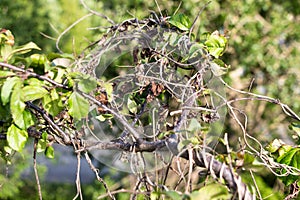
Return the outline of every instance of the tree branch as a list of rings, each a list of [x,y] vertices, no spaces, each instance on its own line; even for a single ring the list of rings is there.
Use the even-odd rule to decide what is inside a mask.
[[[68,88],[68,87],[53,80],[48,77],[34,73],[34,72],[27,70],[21,68],[7,63],[0,62],[0,66],[5,67],[17,72],[21,72],[26,74],[26,75],[34,77],[39,79],[42,80],[46,81],[58,87],[68,90],[70,90],[70,88]]]
[[[33,109],[39,113],[47,122],[50,126],[52,130],[60,134],[61,137],[62,135],[65,144],[69,144],[70,142],[70,137],[56,124],[54,122],[50,117],[45,111],[41,109],[37,106],[30,102],[25,102],[28,107]]]
[[[161,149],[166,146],[166,140],[162,140],[151,142],[149,142],[143,139],[139,139],[135,142],[132,144],[128,142],[124,142],[124,141],[120,139],[115,139],[117,140],[112,140],[108,142],[100,142],[102,141],[97,142],[86,140],[82,140],[83,145],[84,143],[84,148],[79,151],[87,150],[91,150],[95,149],[102,150],[115,150],[131,152],[152,152]]]

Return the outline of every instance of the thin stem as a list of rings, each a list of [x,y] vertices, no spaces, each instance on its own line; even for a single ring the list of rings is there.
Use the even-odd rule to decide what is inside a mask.
[[[86,15],[77,20],[73,23],[59,35],[56,42],[56,46],[57,50],[61,53],[62,53],[64,52],[60,49],[59,44],[60,40],[61,42],[61,38],[75,26],[88,17],[92,16],[93,14],[94,13],[90,13]]]
[[[82,153],[78,152],[77,153],[77,168],[76,177],[76,181],[75,181],[76,183],[77,193],[73,199],[73,200],[77,199],[78,196],[80,196],[80,199],[83,200],[81,188],[80,173],[80,169],[81,163],[80,154]]]
[[[34,142],[34,146],[33,161],[33,165],[35,176],[36,181],[38,189],[38,191],[39,199],[42,200],[42,194],[41,187],[38,174],[37,167],[36,157],[37,147],[38,139],[35,139]]]
[[[104,180],[99,176],[99,169],[95,168],[95,167],[92,162],[87,152],[84,153],[87,163],[88,162],[89,165],[91,169],[95,174],[98,181],[103,184],[104,187],[106,191],[106,196],[104,197],[108,196],[112,199],[115,200],[115,197],[113,195],[114,193],[109,190],[108,186]]]
[[[204,10],[211,2],[212,1],[210,1],[206,3],[201,9],[198,13],[192,24],[192,25],[189,31],[189,37],[191,40],[191,35],[194,28],[198,19]]]

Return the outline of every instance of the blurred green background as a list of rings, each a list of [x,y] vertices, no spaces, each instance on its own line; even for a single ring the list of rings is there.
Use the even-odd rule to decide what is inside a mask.
[[[290,106],[296,113],[300,113],[300,5],[300,1],[266,0],[237,0],[233,1],[227,0],[214,0],[205,8],[198,21],[196,27],[198,38],[203,33],[217,30],[228,36],[229,44],[226,52],[223,57],[224,62],[232,66],[225,78],[234,88],[246,90],[280,99],[284,103]],[[42,48],[44,52],[56,52],[55,39],[69,26],[81,17],[85,16],[88,12],[79,1],[71,0],[33,0],[29,1],[19,0],[0,0],[0,27],[11,30],[14,34],[17,45],[32,41]],[[159,15],[157,3],[164,14],[172,15],[179,6],[179,12],[186,14],[193,21],[197,14],[208,1],[198,0],[186,0],[182,2],[173,0],[158,0],[156,5],[155,1],[132,0],[86,0],[85,3],[92,9],[106,15],[117,23],[129,18],[139,18],[148,17],[152,9]],[[243,102],[235,105],[248,114],[248,131],[265,145],[275,138],[280,138],[291,144],[291,133],[287,127],[290,122],[279,107],[262,102]],[[98,16],[92,16],[83,20],[62,37],[59,46],[64,52],[78,54],[90,43],[100,38],[110,24],[104,19]],[[37,195],[36,190],[36,184],[34,180],[20,179],[21,173],[28,165],[23,163],[14,166],[14,171],[19,172],[12,175],[8,186],[0,192],[0,199],[29,199],[35,199]],[[74,196],[76,192],[75,183],[49,183],[44,178],[42,188],[47,199],[64,199],[68,196]],[[276,193],[268,199],[282,199],[280,185],[269,173],[262,171],[257,173],[257,182],[266,189],[260,192],[265,196]],[[89,183],[83,186],[84,199],[92,199],[105,191],[100,184]],[[232,143],[236,143],[237,137],[241,137],[241,132],[234,122],[228,119],[224,131],[229,133]],[[110,177],[116,172],[110,172],[106,177],[110,185],[116,187],[117,181],[126,176],[119,173],[116,179]],[[1,160],[0,184],[5,181],[6,167]],[[227,98],[230,99],[240,97],[235,93],[228,91]],[[26,159],[26,155],[14,158],[17,162]],[[126,195],[119,195],[119,198],[128,199]],[[127,184],[125,180],[120,182]]]

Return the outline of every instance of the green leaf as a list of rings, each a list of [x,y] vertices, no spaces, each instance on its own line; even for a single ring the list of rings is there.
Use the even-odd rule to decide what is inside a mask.
[[[217,64],[223,68],[225,69],[229,69],[230,67],[231,66],[226,64],[220,59],[217,58],[212,61]]]
[[[244,157],[244,165],[250,165],[255,161],[255,157],[247,152],[245,152]]]
[[[44,152],[46,150],[48,141],[47,140],[48,135],[47,132],[43,132],[42,135],[41,139],[38,140],[37,148],[37,152]]]
[[[30,127],[30,126],[34,125],[34,119],[32,113],[26,110],[23,111],[24,128],[25,129],[26,129]]]
[[[97,116],[95,118],[101,122],[103,122],[107,119],[102,115]]]
[[[97,87],[97,83],[96,79],[95,79],[91,77],[87,78],[85,78],[81,79],[78,83],[78,89],[83,92],[88,93],[95,89]]]
[[[10,147],[15,150],[19,152],[23,149],[27,141],[28,135],[26,131],[20,129],[13,124],[8,128],[7,135],[7,140]]]
[[[43,81],[40,80],[36,78],[30,78],[26,80],[25,83],[26,83],[25,86],[27,84],[33,86],[43,86],[44,85]]]
[[[165,192],[164,192],[166,196],[168,196],[170,199],[175,200],[182,199],[181,195],[176,191],[167,191]]]
[[[16,74],[14,72],[8,71],[0,70],[0,78],[11,76],[14,76]]]
[[[72,60],[67,58],[57,58],[51,61],[53,62],[51,64],[56,66],[57,67],[59,66],[63,68],[69,68],[67,67],[71,66],[72,62]]]
[[[10,105],[3,106],[0,100],[0,121],[5,122],[9,121],[11,118],[11,112],[9,106]]]
[[[180,36],[178,33],[174,32],[164,32],[163,34],[164,40],[168,42],[170,45],[170,46],[174,46],[173,47],[177,45],[179,40]]]
[[[158,135],[158,139],[163,139],[163,138],[172,134],[174,134],[174,131],[170,130],[168,130],[170,131],[162,132]]]
[[[300,145],[300,124],[293,123],[288,127],[296,133],[295,137],[296,136],[297,139],[298,137],[298,142]]]
[[[13,149],[9,146],[4,146],[4,148],[3,148],[6,153],[11,154],[13,153]]]
[[[129,98],[128,97],[127,106],[128,110],[132,113],[136,114],[137,112],[137,103],[133,100],[132,100]]]
[[[23,100],[26,101],[31,101],[42,98],[42,97],[48,93],[48,91],[44,88],[40,86],[34,85],[28,85],[30,86],[26,86],[22,89],[23,91]]]
[[[221,56],[225,49],[226,48],[227,40],[224,36],[222,36],[216,31],[210,35],[205,43],[206,46],[210,54],[217,58],[219,58],[219,56]]]
[[[66,73],[66,69],[62,68],[58,66],[54,66],[56,67],[49,67],[47,70],[45,67],[45,71],[47,71],[49,77],[55,81],[61,83],[63,80]],[[47,64],[46,65],[47,67]]]
[[[299,168],[300,170],[300,148],[293,148],[291,149],[287,152],[279,157],[277,160],[279,162],[283,164],[284,164],[295,167],[295,168]]]
[[[17,83],[14,88],[11,95],[10,107],[12,115],[12,117],[15,123],[19,128],[24,129],[26,128],[23,117],[23,113],[25,108],[25,104],[22,99],[22,94],[21,83]]]
[[[189,50],[189,58],[193,58],[203,54],[203,45],[199,44],[200,43],[196,43],[192,45]]]
[[[226,73],[227,72],[227,68],[222,67],[216,63],[215,62],[211,62],[210,64],[211,70],[215,76],[220,76]]]
[[[1,52],[0,50],[0,61],[2,62],[6,62],[10,59],[11,55],[11,54],[13,50],[12,46],[8,45],[4,45],[1,49],[0,47]]]
[[[44,108],[50,115],[55,116],[59,114],[62,110],[63,109],[63,105],[61,99],[58,99],[52,100],[51,96],[48,94],[43,97],[42,102]]]
[[[69,98],[68,101],[69,111],[68,111],[71,116],[75,119],[79,120],[82,118],[87,117],[89,110],[89,102],[82,96],[77,92],[73,92]]]
[[[78,79],[82,78],[83,74],[77,71],[73,72],[68,73],[68,76],[73,79]]]
[[[64,54],[51,52],[47,55],[47,59],[51,61],[57,58],[68,58],[72,60],[74,60],[74,55],[72,54],[62,53]]]
[[[201,130],[201,124],[198,122],[199,121],[194,118],[192,118],[189,125],[188,130],[188,131],[192,132],[196,132],[200,130]]]
[[[30,65],[34,67],[36,67],[43,66],[47,60],[46,56],[42,54],[32,54],[30,57],[30,61],[31,61]]]
[[[273,142],[269,144],[266,148],[269,152],[274,153],[278,151],[284,144],[285,146],[285,144],[282,140],[278,139],[276,139],[272,141]]]
[[[300,182],[300,180],[299,176],[291,175],[287,175],[289,176],[283,177],[280,178],[285,185],[288,186],[297,181],[298,182]]]
[[[46,157],[53,159],[54,157],[54,148],[51,146],[50,146],[46,148],[45,153]]]
[[[106,120],[107,119],[112,119],[113,117],[113,115],[111,114],[104,114],[100,115],[95,117],[95,118],[102,122]]]
[[[278,159],[277,157],[277,162],[288,165],[294,167],[298,169],[300,169],[300,147],[296,148],[292,148],[284,154],[282,154]],[[280,178],[283,182],[283,183],[287,185],[287,186],[291,184],[297,180],[299,180],[300,182],[300,176],[292,175],[287,175],[289,176],[280,177]]]
[[[112,83],[105,83],[101,86],[104,87],[107,95],[108,101],[109,102],[113,101],[112,100],[113,91],[113,87]]]
[[[150,200],[158,200],[160,198],[161,194],[161,193],[154,191],[155,192],[151,192],[150,196]]]
[[[290,128],[292,129],[290,130],[294,130],[296,132],[300,135],[300,124],[292,123]]]
[[[196,137],[191,137],[190,140],[193,145],[197,145],[200,144],[200,140]]]
[[[0,45],[4,45],[13,46],[14,44],[14,37],[11,31],[10,30],[2,29],[0,32]]]
[[[186,140],[181,140],[178,145],[178,149],[180,150],[184,149],[187,145],[191,143],[192,142],[188,139],[184,139]]]
[[[220,184],[211,184],[201,188],[199,191],[195,191],[191,193],[190,198],[192,200],[199,200],[197,199],[206,200],[214,200],[225,199],[229,199],[231,198],[231,194],[229,194],[228,189],[224,186]]]
[[[9,98],[13,88],[14,87],[16,83],[20,82],[20,79],[17,77],[10,77],[12,78],[7,78],[2,87],[1,92],[1,100],[3,105],[5,105],[9,102]]]
[[[38,142],[37,147],[37,151],[38,153],[43,152],[46,150],[47,146],[47,142],[44,140],[40,139]]]
[[[35,44],[36,43],[30,42],[24,45],[20,46],[12,51],[11,54],[11,55],[16,54],[24,54],[28,52],[29,52],[34,49],[38,50],[42,50]]]
[[[185,15],[181,13],[179,14],[177,14],[173,16],[169,19],[169,23],[181,30],[184,31],[188,31],[190,28],[192,24],[191,23],[188,17]]]
[[[46,141],[48,137],[48,136],[47,132],[43,132],[42,135],[42,140],[45,140]]]

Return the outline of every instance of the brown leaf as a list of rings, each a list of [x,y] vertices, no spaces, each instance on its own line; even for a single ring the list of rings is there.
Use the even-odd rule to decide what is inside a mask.
[[[105,105],[107,105],[108,101],[108,98],[106,93],[104,92],[100,92],[100,94],[96,96],[95,95],[95,99],[99,101],[101,103]],[[100,106],[96,109],[101,113],[105,113],[107,111],[105,110],[101,107]]]

